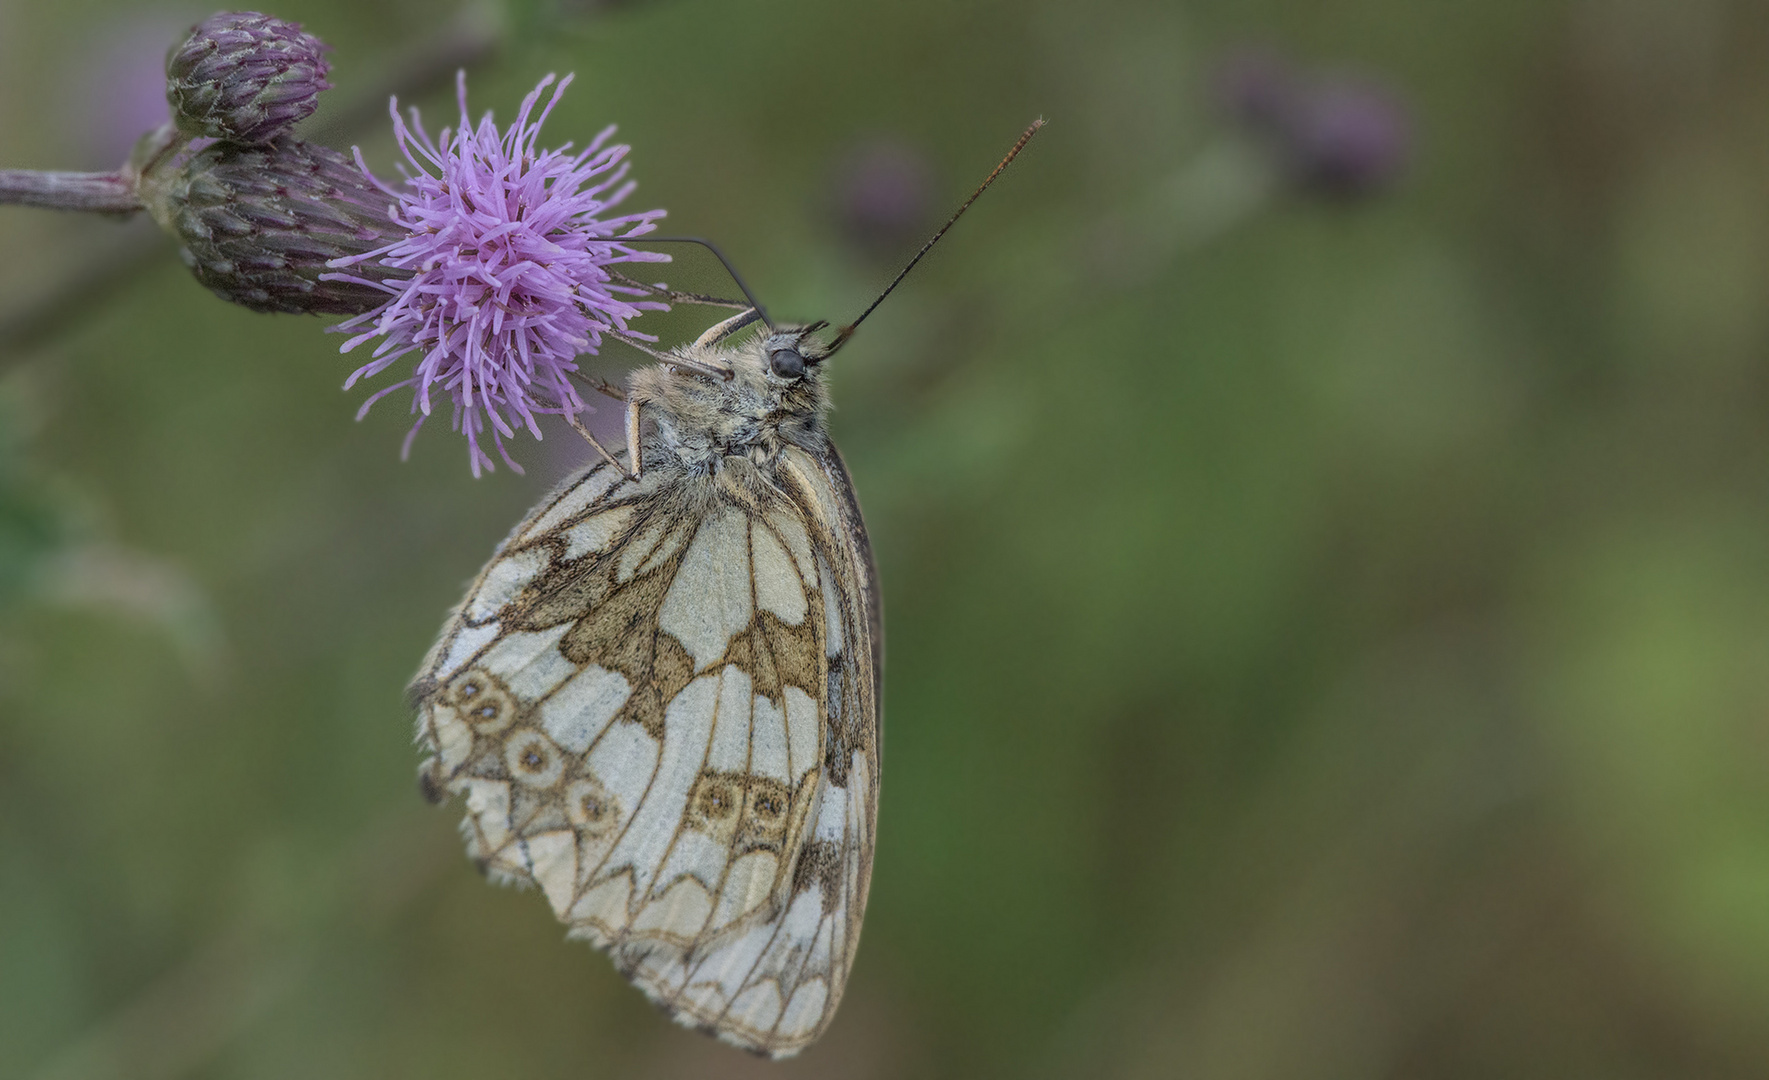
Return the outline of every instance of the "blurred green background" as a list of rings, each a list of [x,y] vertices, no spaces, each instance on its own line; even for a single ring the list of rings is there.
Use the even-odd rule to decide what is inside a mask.
[[[615,1077],[1758,1078],[1769,1074],[1769,4],[1745,0],[1014,2],[519,3],[458,14],[434,3],[286,0],[273,9],[334,45],[334,88],[307,133],[389,168],[388,91],[449,122],[453,64],[470,61],[473,108],[507,117],[543,73],[577,72],[545,141],[582,141],[613,120],[635,148],[636,208],[667,206],[672,230],[717,237],[779,316],[848,319],[1036,115],[1050,126],[834,364],[834,433],[850,462],[879,558],[888,631],[885,776],[872,904],[847,1000],[823,1041],[784,1066],[757,1061],[667,1023],[592,950],[566,941],[541,897],[488,886],[460,853],[455,808],[421,803],[403,689],[452,603],[512,522],[582,455],[565,431],[514,447],[529,472],[470,479],[463,440],[432,424],[402,464],[403,403],[389,398],[362,423],[325,322],[231,309],[194,283],[150,226],[0,206],[0,1075],[7,1077]],[[0,0],[0,166],[109,169],[148,122],[160,56],[206,5]],[[1221,68],[1254,46],[1308,74],[1386,85],[1410,116],[1410,168],[1363,199],[1323,197],[1276,168],[1223,104]],[[723,289],[703,258],[678,252],[677,284]],[[649,327],[677,339],[710,320],[684,311]]]

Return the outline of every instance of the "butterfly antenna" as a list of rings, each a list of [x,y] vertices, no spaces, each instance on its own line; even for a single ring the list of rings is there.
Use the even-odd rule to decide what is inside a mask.
[[[705,247],[716,256],[745,297],[771,332],[777,328],[726,255],[712,242],[703,238],[680,236],[644,236],[635,238],[622,238],[625,243],[691,243]]]
[[[839,330],[829,348],[829,356],[840,349],[859,326],[897,286],[1007,167],[1046,122],[1040,117],[1026,129],[1003,159],[970,196],[925,244],[860,316]]]

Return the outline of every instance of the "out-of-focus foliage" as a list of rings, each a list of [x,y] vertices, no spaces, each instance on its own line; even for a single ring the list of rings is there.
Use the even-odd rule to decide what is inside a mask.
[[[547,133],[581,142],[619,120],[647,204],[671,209],[670,229],[717,238],[782,318],[851,318],[917,242],[841,218],[863,148],[887,144],[925,170],[932,216],[961,199],[1033,116],[1050,126],[838,359],[834,424],[874,531],[887,620],[885,781],[872,903],[850,994],[826,1040],[784,1067],[753,1061],[663,1021],[594,953],[565,941],[542,899],[487,886],[460,854],[453,811],[420,804],[402,688],[464,584],[527,505],[583,455],[562,428],[523,455],[531,475],[469,480],[456,442],[433,424],[401,465],[397,409],[359,423],[323,322],[230,309],[189,279],[166,242],[150,269],[85,302],[28,348],[0,339],[0,366],[30,375],[43,420],[7,469],[79,489],[138,559],[108,562],[113,595],[144,574],[170,617],[143,622],[101,605],[13,604],[0,625],[0,1077],[1076,1076],[1226,1078],[1763,1077],[1769,1066],[1769,7],[1744,0],[1506,0],[1477,4],[984,0],[553,3],[516,4],[473,97],[505,118],[544,72],[578,72]],[[1286,187],[1214,111],[1213,71],[1248,45],[1397,89],[1412,120],[1411,170],[1391,192],[1348,205]],[[86,167],[114,33],[155,13],[119,0],[0,0],[0,166]],[[333,89],[315,124],[411,68],[449,17],[431,4],[290,0],[274,9],[332,44]],[[0,326],[134,227],[0,206]],[[380,122],[335,136],[390,167],[391,135]],[[678,285],[725,289],[704,260],[678,253]],[[678,311],[652,324],[668,341],[699,330],[707,313]],[[410,98],[439,123],[452,109],[445,82]],[[175,26],[209,10],[156,8]]]
[[[44,566],[69,542],[70,514],[58,501],[45,478],[35,474],[27,460],[25,443],[30,425],[20,387],[0,383],[0,616],[16,605],[31,589]]]

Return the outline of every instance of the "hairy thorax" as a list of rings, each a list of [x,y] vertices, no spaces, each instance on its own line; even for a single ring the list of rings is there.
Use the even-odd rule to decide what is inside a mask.
[[[690,475],[714,477],[730,471],[729,481],[748,476],[770,481],[780,455],[791,445],[821,455],[828,445],[824,422],[828,398],[819,372],[814,368],[798,379],[784,379],[771,373],[760,342],[753,340],[731,348],[690,346],[677,350],[677,354],[700,365],[732,371],[729,379],[664,364],[634,372],[630,378],[630,397],[640,405],[640,442],[644,469],[679,469]]]

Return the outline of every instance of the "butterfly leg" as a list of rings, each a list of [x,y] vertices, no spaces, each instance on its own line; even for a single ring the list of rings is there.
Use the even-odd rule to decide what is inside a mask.
[[[734,300],[681,290],[672,289],[666,286],[646,283],[616,272],[610,271],[612,277],[622,283],[672,303],[714,306],[736,309],[750,308],[750,304],[743,300]]]
[[[629,397],[627,405],[626,422],[627,443],[630,466],[629,472],[632,479],[636,480],[640,479],[642,470],[642,455],[639,442],[640,430],[640,402]]]
[[[713,366],[676,353],[666,353],[653,348],[629,334],[608,330],[607,335],[648,355],[657,361],[678,369],[691,371],[719,378],[723,381],[729,381],[735,373],[729,368]]]
[[[695,343],[696,347],[710,347],[758,320],[761,316],[756,308],[750,307],[745,310],[716,324],[703,333]]]
[[[603,458],[617,469],[622,468],[621,464],[602,445],[577,418],[576,414],[566,413],[566,420],[584,439],[588,441]]]
[[[617,401],[625,403],[627,399],[626,391],[602,379],[573,372],[568,376],[593,390]]]

